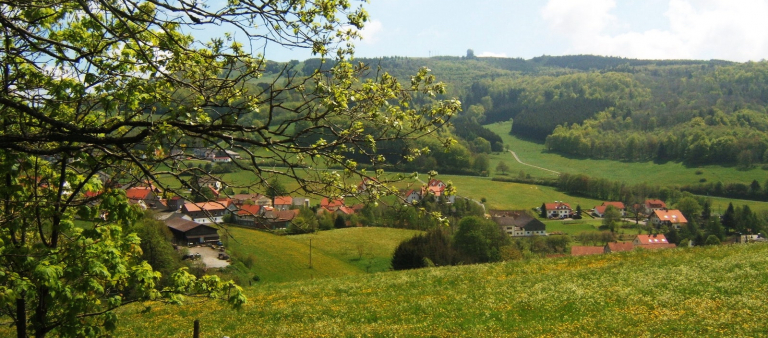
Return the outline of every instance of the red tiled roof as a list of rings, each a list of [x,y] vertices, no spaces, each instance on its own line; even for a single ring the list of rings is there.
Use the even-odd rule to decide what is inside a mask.
[[[205,210],[209,211],[220,210],[226,209],[226,202],[206,202],[202,203],[186,203],[183,208],[189,212],[193,212]]]
[[[604,252],[604,247],[596,246],[572,246],[571,249],[571,255],[573,256],[592,255],[599,254],[603,254]]]
[[[625,207],[623,203],[621,202],[603,202],[601,206],[606,207],[610,205],[613,205],[615,208],[620,209],[625,209]]]
[[[654,215],[664,222],[669,222],[672,224],[688,223],[687,220],[679,210],[655,210]]]
[[[653,199],[651,200],[646,200],[645,202],[645,206],[649,208],[662,208],[666,209],[666,207],[667,207],[665,202],[657,199]]]
[[[667,244],[669,243],[666,238],[663,234],[659,234],[655,235],[637,235],[636,240],[637,241],[642,245],[657,244]]]
[[[321,201],[320,205],[323,207],[338,207],[343,206],[343,199],[334,199],[333,201],[329,201],[329,199],[327,198],[323,198]]]
[[[546,210],[561,210],[565,209],[567,210],[571,210],[570,204],[559,202],[557,203],[545,203],[545,206]]]
[[[126,190],[126,195],[128,199],[138,200],[142,200],[147,198],[149,194],[153,190],[149,187],[133,187]]]
[[[639,245],[638,247],[646,249],[659,249],[676,248],[677,246],[673,243],[661,243],[659,244],[647,244]]]
[[[238,211],[237,215],[243,216],[258,215],[261,208],[261,206],[257,205],[242,205]]]
[[[349,215],[354,214],[354,210],[351,208],[344,206],[342,206],[337,209],[337,210],[342,212],[345,214]]]
[[[274,205],[291,205],[292,203],[292,197],[290,196],[276,196],[274,199]]]
[[[611,252],[631,251],[635,248],[632,242],[609,242],[608,246]]]

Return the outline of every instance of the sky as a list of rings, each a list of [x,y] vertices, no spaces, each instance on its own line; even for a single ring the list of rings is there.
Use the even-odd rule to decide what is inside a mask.
[[[717,59],[743,62],[768,59],[768,0],[481,0],[372,0],[364,5],[371,18],[362,32],[364,39],[356,43],[356,57],[408,56],[413,57],[446,56],[464,56],[470,48],[476,56],[508,57],[529,59],[536,56],[586,54],[646,59]],[[268,59],[283,61],[293,59],[302,60],[312,56],[305,51],[268,48],[266,55]]]

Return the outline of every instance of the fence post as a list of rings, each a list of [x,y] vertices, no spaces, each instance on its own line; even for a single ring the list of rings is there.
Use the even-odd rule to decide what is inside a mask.
[[[199,319],[195,319],[194,321],[193,338],[199,338],[200,336],[200,324]]]

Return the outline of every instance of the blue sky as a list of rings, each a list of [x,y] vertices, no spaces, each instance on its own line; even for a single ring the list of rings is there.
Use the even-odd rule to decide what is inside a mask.
[[[365,38],[356,43],[356,57],[402,56],[423,57],[439,55],[462,56],[471,48],[477,56],[495,56],[528,58],[544,55],[590,54],[651,59],[720,59],[736,61],[757,61],[768,58],[768,0],[504,0],[371,0],[365,7],[371,19],[362,32]],[[310,53],[269,48],[266,53],[269,59],[283,61],[309,58]]]

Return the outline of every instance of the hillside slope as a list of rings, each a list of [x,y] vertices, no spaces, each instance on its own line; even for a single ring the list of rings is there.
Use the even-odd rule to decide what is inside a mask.
[[[768,245],[756,244],[626,253],[585,257],[575,257],[382,273],[280,284],[264,284],[248,289],[249,303],[240,311],[229,310],[222,302],[192,303],[182,307],[155,307],[148,313],[139,313],[145,308],[137,306],[126,309],[120,313],[122,327],[117,335],[125,337],[191,336],[192,319],[200,318],[204,336],[254,337],[265,336],[318,337],[323,336],[673,336],[764,336],[768,310]]]
[[[392,253],[399,243],[414,236],[419,231],[388,228],[353,228],[339,229],[311,234],[295,236],[277,236],[266,232],[236,227],[228,227],[229,238],[225,240],[230,253],[244,261],[248,261],[250,273],[259,276],[262,282],[284,282],[316,278],[337,277],[389,270]],[[309,243],[312,238],[312,269],[309,268],[310,251]]]

